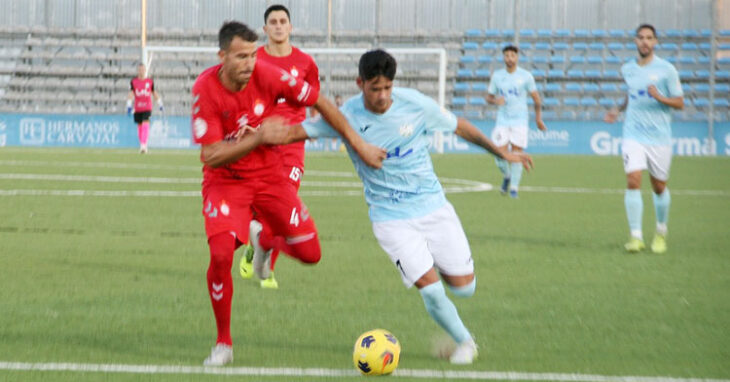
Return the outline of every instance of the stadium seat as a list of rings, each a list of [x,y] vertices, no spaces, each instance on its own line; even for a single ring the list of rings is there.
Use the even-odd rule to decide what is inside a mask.
[[[717,49],[720,50],[730,50],[730,43],[718,43],[717,45]]]
[[[619,86],[619,90],[622,92],[624,92],[628,91],[628,86],[624,83],[620,83]]]
[[[502,36],[506,38],[509,38],[514,36],[515,34],[514,30],[510,29],[505,29],[503,30],[502,31]]]
[[[589,30],[583,29],[575,29],[573,32],[574,37],[579,38],[585,38],[590,37],[590,33]]]
[[[571,56],[570,59],[570,63],[573,64],[583,64],[586,62],[586,58],[582,56]]]
[[[620,29],[612,29],[609,31],[609,35],[612,37],[617,38],[625,38],[626,36],[626,34],[624,30]]]
[[[694,75],[694,73],[690,70],[679,70],[678,72],[680,79],[691,79]]]
[[[466,29],[465,36],[468,37],[482,37],[483,35],[481,30],[479,29],[468,29],[467,31]]]
[[[485,37],[492,38],[500,37],[501,35],[501,33],[499,29],[486,29],[485,32]]]
[[[668,29],[663,32],[663,34],[664,36],[670,38],[678,38],[682,37],[682,34],[680,30],[674,29]]]
[[[532,49],[532,45],[531,43],[521,42],[520,44],[519,42],[519,47],[520,51],[528,51]]]
[[[490,51],[492,50],[496,50],[498,47],[499,46],[495,43],[490,41],[487,41],[482,44],[482,49]]]
[[[548,92],[558,92],[562,91],[562,86],[558,83],[547,83],[545,86],[545,91]]]
[[[465,110],[463,114],[464,118],[471,119],[479,119],[483,118],[483,114],[482,114],[481,110]]]
[[[607,64],[611,64],[616,65],[621,64],[621,60],[619,57],[613,56],[608,56],[604,58],[604,62]]]
[[[587,63],[595,65],[599,65],[603,63],[603,57],[599,56],[588,56],[586,62],[587,60]]]
[[[600,70],[596,69],[589,69],[584,72],[584,76],[587,78],[598,78],[602,77],[602,74]]]
[[[574,82],[569,82],[565,84],[565,90],[569,92],[582,92],[582,86],[580,83]]]
[[[469,97],[468,100],[469,105],[476,106],[485,106],[488,104],[487,103],[484,97]]]
[[[544,51],[549,51],[551,48],[550,43],[544,42],[539,42],[535,43],[535,50]]]
[[[679,62],[683,65],[692,65],[696,63],[696,59],[694,57],[688,56],[684,56],[679,58]]]
[[[585,106],[590,107],[599,105],[598,104],[598,102],[592,97],[582,97],[580,101],[581,106]]]
[[[490,70],[488,69],[477,69],[475,72],[475,77],[478,78],[489,78],[490,74]]]
[[[614,51],[614,52],[623,50],[624,48],[624,44],[616,42],[611,42],[613,43],[608,43],[607,46],[610,51]]]
[[[534,37],[535,35],[535,33],[533,29],[521,29],[520,32],[520,36],[523,37]]]
[[[563,70],[557,69],[552,69],[548,71],[548,77],[555,78],[563,78],[565,74]]]
[[[625,44],[625,49],[628,50],[632,51],[636,51],[637,47],[636,47],[635,43],[631,42]]]
[[[703,97],[697,97],[699,98],[695,98],[693,103],[695,107],[700,107],[700,108],[704,107],[708,107],[709,105],[710,104],[708,99]]]
[[[678,50],[678,47],[676,43],[669,42],[667,43],[663,43],[659,44],[660,46],[659,45],[660,50],[665,51],[674,51]]]
[[[490,64],[493,60],[492,56],[486,55],[480,55],[478,58],[478,62],[481,64]]]
[[[547,107],[556,107],[560,105],[560,101],[556,98],[547,97],[543,99],[543,105]]]
[[[675,66],[678,61],[676,57],[672,56],[668,57],[665,57],[665,60]]]
[[[608,35],[606,31],[602,29],[592,29],[591,31],[591,35],[595,38],[603,38],[607,36]]]
[[[705,56],[701,56],[697,58],[697,60],[698,64],[707,65],[711,64],[710,63],[710,57]]]
[[[702,51],[710,51],[712,47],[710,43],[707,42],[703,42],[699,44],[699,49]]]
[[[600,86],[601,91],[610,92],[618,92],[618,88],[616,84],[614,83],[601,83]]]
[[[465,106],[467,103],[467,99],[464,97],[453,97],[452,100],[452,105],[457,106]]]
[[[565,58],[563,56],[559,55],[554,55],[550,57],[550,63],[555,64],[562,64],[565,62]]]
[[[711,37],[712,35],[712,31],[709,29],[701,29],[700,32],[700,36],[703,37]]]
[[[682,83],[681,86],[682,86],[682,90],[685,95],[688,95],[693,92],[701,93],[702,92],[708,92],[709,90],[709,85],[705,84],[698,84],[694,86],[694,89],[690,84],[686,83]]]
[[[462,48],[464,50],[476,50],[480,47],[479,46],[476,42],[472,42],[468,41],[463,43]]]
[[[730,29],[724,29],[719,31],[719,35],[723,37],[730,37]]]
[[[572,106],[576,107],[580,105],[580,100],[579,98],[571,97],[567,97],[563,99],[563,104],[566,106]]]
[[[573,50],[587,50],[588,48],[588,44],[584,42],[577,42],[572,44],[574,45],[572,46]]]
[[[460,56],[460,58],[459,59],[461,64],[471,64],[476,62],[476,57],[468,55],[464,55],[466,56]]]
[[[553,36],[553,33],[551,29],[538,29],[537,34],[540,37],[545,37],[549,38]]]
[[[542,113],[542,118],[545,120],[556,120],[557,118],[557,114],[555,111],[547,110],[543,110]]]
[[[583,78],[584,76],[584,74],[582,70],[574,69],[572,69],[567,71],[567,77],[570,78]]]
[[[571,36],[571,33],[569,29],[558,29],[554,31],[554,36],[562,38],[569,37]]]
[[[698,50],[698,47],[696,43],[690,42],[686,42],[681,44],[681,49],[684,50],[689,50],[694,51]]]
[[[534,99],[533,101],[532,97],[527,97],[526,100],[527,105],[531,105],[530,106],[534,105]]]
[[[454,85],[454,91],[457,92],[466,92],[470,90],[470,86],[469,83],[463,82],[456,82]]]
[[[583,86],[583,91],[587,93],[594,93],[599,92],[599,85],[595,83],[585,83]]]
[[[562,42],[557,42],[553,43],[553,49],[557,51],[559,51],[568,50],[570,47],[570,45],[566,43]]]
[[[593,42],[588,45],[589,49],[593,51],[603,51],[605,48],[606,47],[604,43],[600,42]]]
[[[473,78],[474,76],[474,74],[472,70],[470,69],[458,69],[457,72],[457,77],[464,78]]]
[[[718,70],[720,71],[716,71],[715,74],[716,78],[723,79],[730,79],[730,71],[724,70]]]
[[[729,93],[730,91],[730,85],[728,84],[715,84],[715,91],[718,93]]]
[[[472,84],[472,91],[477,92],[487,92],[488,88],[488,84],[484,82],[477,82]]]
[[[730,57],[720,57],[717,61],[718,64],[721,65],[725,66],[730,65]]]
[[[533,56],[531,59],[533,64],[547,64],[548,62],[548,57],[544,56]]]
[[[599,105],[607,107],[612,107],[616,105],[616,103],[614,99],[609,97],[601,97],[598,102],[600,104]]]
[[[701,79],[708,79],[710,76],[710,72],[707,70],[696,70],[695,73],[696,78]]]
[[[542,78],[546,77],[546,74],[545,70],[539,69],[535,69],[531,71],[532,75],[536,78]]]
[[[685,38],[696,38],[700,36],[698,32],[696,30],[692,29],[684,29],[682,32],[682,36]]]
[[[726,107],[724,108],[730,107],[730,103],[727,98],[715,98],[713,102],[715,107]]]

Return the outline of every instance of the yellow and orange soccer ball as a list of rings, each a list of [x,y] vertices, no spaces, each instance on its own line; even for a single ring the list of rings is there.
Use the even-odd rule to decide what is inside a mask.
[[[363,333],[357,340],[354,347],[353,356],[353,362],[355,367],[364,375],[382,375],[392,373],[398,366],[401,348],[400,343],[394,335],[386,330],[382,329],[375,329]]]

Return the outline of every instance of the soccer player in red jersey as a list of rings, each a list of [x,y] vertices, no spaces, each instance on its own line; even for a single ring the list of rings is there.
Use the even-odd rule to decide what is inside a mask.
[[[140,144],[140,153],[144,154],[148,151],[147,146],[147,142],[149,134],[149,121],[153,107],[152,100],[152,95],[156,100],[160,111],[164,110],[161,96],[154,90],[154,81],[147,77],[145,64],[138,64],[138,75],[130,81],[130,89],[127,102],[127,115],[131,114],[134,110],[134,120],[138,127],[138,136]]]
[[[233,361],[230,319],[233,288],[231,270],[234,250],[250,238],[255,249],[253,265],[259,278],[266,279],[270,270],[268,256],[275,247],[305,263],[317,263],[321,256],[316,228],[306,208],[297,195],[296,189],[283,175],[279,147],[267,143],[283,141],[286,124],[279,119],[270,117],[279,99],[298,106],[314,106],[354,149],[370,167],[380,168],[386,155],[385,151],[367,143],[350,127],[345,118],[330,101],[320,96],[318,90],[281,69],[256,60],[258,35],[242,23],[233,21],[224,24],[219,31],[219,64],[204,71],[193,85],[192,125],[194,140],[201,145],[201,160],[204,164],[202,190],[205,226],[210,252],[210,261],[207,273],[207,284],[216,321],[218,335],[216,343],[204,364],[210,366],[221,366]],[[254,208],[268,229],[250,223]]]
[[[319,74],[317,65],[311,57],[290,43],[290,36],[292,29],[289,10],[285,6],[276,4],[268,7],[264,14],[265,25],[263,29],[267,37],[267,44],[259,47],[257,53],[257,60],[269,63],[286,71],[294,78],[301,79],[318,90],[320,89]],[[284,175],[298,190],[304,171],[304,158],[305,152],[304,141],[285,145],[280,147],[282,158]],[[306,108],[286,102],[285,98],[280,98],[272,114],[280,116],[290,125],[300,124],[306,117]],[[251,278],[253,274],[253,247],[247,245],[245,252],[241,259],[240,266],[240,274],[245,279]],[[268,278],[259,282],[262,288],[277,289],[278,285],[273,272],[279,253],[275,248],[271,255],[271,272]]]

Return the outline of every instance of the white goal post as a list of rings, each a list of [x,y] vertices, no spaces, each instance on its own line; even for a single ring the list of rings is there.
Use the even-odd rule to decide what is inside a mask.
[[[398,58],[399,73],[403,73],[402,67],[418,68],[417,71],[435,64],[437,77],[437,102],[443,108],[446,104],[446,87],[447,65],[448,60],[446,50],[442,48],[382,48]],[[359,56],[371,49],[365,48],[302,48],[303,51],[313,57],[318,63],[320,74],[328,79],[332,71],[329,65],[329,60],[341,59],[345,56],[353,56],[351,60],[359,61]],[[145,46],[142,52],[142,60],[146,65],[147,71],[149,72],[155,59],[155,53],[169,53],[173,54],[188,53],[192,55],[199,53],[211,53],[210,60],[216,60],[215,54],[219,51],[219,47],[173,46]],[[442,133],[436,133],[433,138],[433,149],[442,154],[444,137]],[[407,61],[399,57],[424,56],[429,58]],[[399,74],[396,81],[405,77]],[[431,91],[426,91],[419,89],[425,93],[434,93]],[[177,58],[177,62],[185,60]],[[194,73],[195,77],[200,73]],[[351,80],[354,82],[354,75]]]

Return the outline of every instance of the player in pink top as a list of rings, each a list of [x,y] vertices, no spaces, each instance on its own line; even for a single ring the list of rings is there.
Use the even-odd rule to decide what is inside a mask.
[[[140,153],[144,154],[148,151],[147,146],[147,142],[149,134],[149,121],[153,107],[152,98],[154,96],[160,111],[163,111],[163,104],[161,98],[154,88],[154,81],[147,77],[145,64],[139,64],[137,68],[139,74],[130,81],[130,89],[127,102],[127,115],[131,114],[134,110],[134,120],[138,127],[138,136],[140,144]]]
[[[279,249],[305,263],[317,263],[321,256],[316,227],[306,208],[297,195],[296,188],[283,176],[280,147],[267,144],[282,141],[288,130],[287,124],[279,117],[269,118],[281,97],[294,106],[314,106],[370,166],[380,168],[386,156],[386,151],[366,143],[350,126],[345,118],[330,101],[320,95],[317,89],[293,77],[284,70],[256,60],[258,35],[243,24],[234,21],[223,24],[219,32],[219,64],[204,71],[193,85],[192,126],[195,143],[201,144],[203,213],[210,252],[210,261],[207,273],[207,285],[216,321],[218,337],[210,355],[203,363],[209,366],[222,366],[233,361],[230,321],[233,286],[231,272],[234,250],[250,238],[254,247],[253,269],[260,279],[266,279],[270,271],[269,259],[273,248]],[[251,222],[253,209],[266,226]]]
[[[318,67],[312,58],[290,43],[290,36],[292,29],[289,10],[285,6],[276,4],[267,8],[264,14],[265,25],[263,29],[267,36],[267,44],[259,47],[257,53],[257,60],[269,63],[286,71],[293,77],[304,81],[314,88],[320,90],[320,85]],[[284,175],[298,190],[304,171],[304,141],[285,145],[280,147],[282,158]],[[273,113],[283,118],[291,125],[299,124],[306,119],[306,107],[300,106],[286,102],[282,97],[278,101]],[[252,268],[253,250],[252,246],[247,246],[240,263],[240,274],[245,279],[252,278]],[[271,272],[268,279],[259,281],[262,288],[277,289],[278,285],[273,272],[279,252],[274,250],[271,256]]]

